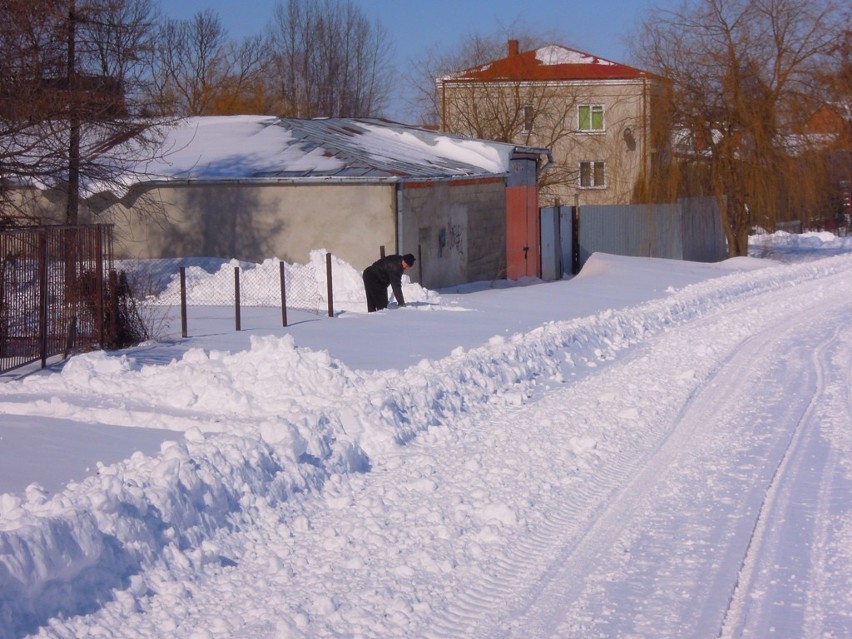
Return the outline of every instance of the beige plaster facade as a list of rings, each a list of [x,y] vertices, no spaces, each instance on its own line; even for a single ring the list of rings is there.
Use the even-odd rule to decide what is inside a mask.
[[[134,198],[131,207],[116,203],[97,218],[101,221],[115,224],[116,252],[117,257],[223,257],[255,262],[274,257],[290,263],[306,263],[313,249],[324,249],[359,267],[378,254],[380,245],[395,249],[395,186],[391,184],[339,184],[246,183],[202,182],[187,184],[162,184],[145,188]]]
[[[520,54],[510,43],[510,56],[489,65],[437,80],[441,129],[456,134],[473,136],[551,149],[554,165],[540,180],[540,205],[545,206],[600,204],[626,204],[640,201],[651,176],[660,139],[654,131],[655,110],[663,85],[661,79],[636,69],[560,47],[550,47]]]

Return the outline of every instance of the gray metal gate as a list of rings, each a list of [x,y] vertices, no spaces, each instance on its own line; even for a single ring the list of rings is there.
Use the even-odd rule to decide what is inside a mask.
[[[593,252],[642,257],[656,257],[703,262],[715,262],[727,258],[726,244],[719,211],[714,198],[684,198],[672,204],[605,205],[547,208],[541,208],[542,278],[546,280],[559,279],[565,274],[577,274]]]
[[[575,258],[575,207],[563,206],[561,207],[549,207],[540,209],[541,219],[541,276],[544,281],[551,281],[561,279],[566,275],[576,274],[574,270]]]

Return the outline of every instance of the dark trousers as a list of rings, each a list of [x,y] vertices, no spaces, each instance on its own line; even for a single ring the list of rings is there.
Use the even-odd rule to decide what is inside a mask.
[[[381,282],[375,274],[371,266],[364,270],[362,277],[364,284],[367,301],[368,312],[372,312],[384,309],[388,307],[389,300],[388,291],[388,285]]]

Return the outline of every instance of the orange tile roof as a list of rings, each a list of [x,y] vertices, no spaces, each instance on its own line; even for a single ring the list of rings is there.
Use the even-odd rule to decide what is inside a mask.
[[[578,80],[603,80],[634,79],[640,77],[654,77],[654,74],[632,67],[583,52],[558,45],[552,45],[508,56],[483,66],[472,68],[444,78],[448,83],[456,80],[467,81],[537,81]]]

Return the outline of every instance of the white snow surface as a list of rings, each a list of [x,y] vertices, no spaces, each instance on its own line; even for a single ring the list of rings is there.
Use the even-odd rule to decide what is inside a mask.
[[[613,65],[614,63],[608,60],[595,56],[571,49],[556,45],[550,45],[536,50],[536,59],[544,65],[583,64]]]
[[[343,162],[325,154],[321,148],[307,153],[296,143],[288,130],[275,124],[277,118],[265,116],[239,115],[230,116],[190,117],[164,128],[163,153],[140,170],[138,178],[158,179],[225,178],[251,175],[256,172],[280,170],[299,171],[325,171],[340,168]]]
[[[126,172],[106,183],[96,181],[85,184],[86,192],[92,194],[109,191],[120,197],[135,183],[153,180],[177,181],[192,180],[246,179],[263,180],[258,175],[283,172],[298,174],[333,172],[344,167],[344,161],[335,156],[332,149],[313,148],[295,137],[276,117],[253,115],[191,117],[161,125],[157,133],[163,137],[153,159],[148,148],[139,148],[132,140],[123,151],[127,157],[121,163]],[[349,137],[349,143],[360,152],[378,161],[395,160],[439,165],[448,160],[463,162],[486,172],[503,173],[508,171],[510,156],[515,145],[434,134],[428,142],[405,130],[398,130],[364,121],[360,123],[363,134]]]
[[[229,306],[189,306],[189,337],[181,340],[178,320],[165,297],[154,308],[169,316],[158,339],[121,352],[92,352],[0,384],[0,637],[337,638],[851,637],[852,621],[852,242],[830,234],[779,235],[755,237],[750,257],[709,264],[595,254],[578,276],[556,282],[490,282],[437,293],[405,281],[406,307],[367,314],[356,274],[343,265],[336,317],[294,312],[282,328],[280,309],[249,306],[237,333]],[[219,275],[197,272],[192,288]]]

